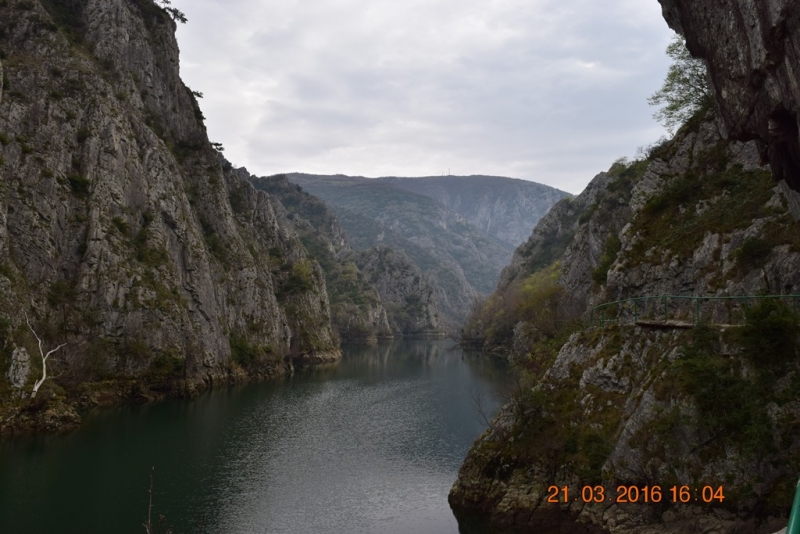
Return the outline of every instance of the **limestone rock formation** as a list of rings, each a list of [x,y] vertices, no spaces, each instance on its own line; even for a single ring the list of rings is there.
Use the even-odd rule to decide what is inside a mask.
[[[288,365],[335,360],[339,354],[330,325],[328,297],[321,268],[308,254],[293,230],[279,221],[267,196],[231,172],[209,142],[195,95],[180,79],[174,20],[151,0],[36,0],[0,3],[0,56],[3,62],[0,123],[0,318],[7,323],[0,346],[29,346],[31,338],[19,325],[25,309],[47,341],[66,341],[58,366],[62,375],[51,394],[62,397],[85,382],[114,379],[174,385],[188,391],[208,383],[246,374],[267,376],[285,372]]]
[[[795,0],[767,0],[763,1],[737,0],[722,2],[711,0],[660,0],[664,17],[673,29],[685,36],[688,48],[693,55],[704,59],[708,67],[715,97],[729,137],[743,141],[756,139],[764,163],[769,162],[777,180],[785,180],[792,189],[800,191],[800,50],[800,6]]]
[[[776,330],[713,326],[741,324],[747,312],[742,301],[723,300],[698,303],[678,298],[648,306],[612,308],[608,317],[622,324],[592,329],[588,323],[591,306],[630,297],[665,295],[717,297],[768,294],[800,294],[800,248],[790,206],[795,193],[774,181],[770,171],[759,166],[756,142],[742,143],[722,138],[715,115],[697,117],[671,141],[655,148],[648,159],[625,164],[598,176],[581,196],[559,204],[539,224],[503,276],[508,285],[559,259],[561,263],[560,285],[582,299],[585,321],[551,359],[548,352],[526,343],[524,323],[514,328],[511,356],[521,369],[530,369],[520,391],[472,448],[449,497],[457,511],[483,511],[495,524],[589,532],[599,529],[616,533],[673,532],[775,532],[784,521],[800,470],[796,461],[800,440],[793,429],[800,419],[800,402],[795,385],[800,375],[795,344],[764,354],[764,343],[779,338]],[[715,500],[706,508],[614,502],[619,487],[658,485],[665,493],[675,485],[724,487],[725,500]],[[584,486],[602,487],[611,501],[547,503],[551,485],[578,494]],[[686,330],[634,325],[634,319],[661,319],[664,315],[687,324],[709,322],[712,326]],[[761,308],[769,318],[791,313],[792,297],[785,308]]]
[[[352,250],[343,231],[334,215],[322,201],[304,191],[298,185],[290,183],[285,175],[257,178],[248,174],[245,168],[235,170],[237,175],[253,184],[257,190],[268,192],[280,218],[295,230],[306,248],[320,264],[324,272],[331,305],[331,323],[343,341],[374,342],[381,338],[389,338],[393,335],[381,297],[356,265],[356,256]]]
[[[404,335],[418,335],[429,334],[438,335],[444,333],[436,303],[435,292],[429,279],[402,253],[380,245],[357,253],[356,260],[359,266],[370,281],[377,289],[388,312],[390,322],[394,331]]]
[[[10,363],[6,375],[9,385],[16,390],[21,390],[28,382],[29,377],[31,373],[31,359],[25,347],[16,347],[11,354]]]
[[[441,321],[453,332],[462,321],[475,298],[492,290],[500,271],[510,258],[512,247],[489,236],[457,214],[431,198],[404,190],[387,183],[362,177],[311,175],[293,173],[287,175],[289,179],[321,199],[333,210],[355,250],[363,250],[381,244],[402,252],[430,278],[436,289],[437,306],[441,314]]]
[[[631,191],[623,185],[627,177],[622,174],[631,174],[620,162],[606,172],[598,174],[578,197],[562,199],[537,224],[528,240],[517,248],[510,264],[502,271],[497,288],[502,289],[563,257],[565,272],[561,281],[575,299],[586,303],[591,286],[585,284],[603,252],[609,236],[620,231],[630,216],[630,211],[627,207]],[[609,184],[616,184],[610,189]]]

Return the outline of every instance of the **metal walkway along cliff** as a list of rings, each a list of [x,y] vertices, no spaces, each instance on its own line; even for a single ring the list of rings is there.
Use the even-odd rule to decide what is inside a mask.
[[[640,326],[659,328],[687,329],[707,320],[708,324],[724,327],[744,325],[746,318],[746,308],[760,300],[777,299],[789,303],[795,312],[800,302],[800,295],[790,294],[786,295],[705,296],[692,296],[670,295],[634,297],[606,303],[593,307],[590,313],[590,327],[604,327],[608,324],[634,324]]]

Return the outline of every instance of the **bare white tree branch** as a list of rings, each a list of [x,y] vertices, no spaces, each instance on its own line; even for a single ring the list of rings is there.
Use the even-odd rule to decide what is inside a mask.
[[[486,396],[484,391],[477,387],[471,387],[467,390],[472,400],[472,404],[479,421],[491,429],[501,440],[505,439],[506,432],[502,425],[496,423],[494,419],[490,415],[486,405]]]
[[[60,344],[56,348],[49,351],[45,354],[43,348],[43,342],[31,325],[28,318],[27,313],[25,313],[26,322],[29,328],[37,340],[39,351],[42,361],[42,375],[40,379],[35,382],[31,395],[31,399],[35,398],[38,391],[47,378],[47,366],[46,368],[47,359],[54,353],[66,345],[66,343]]]

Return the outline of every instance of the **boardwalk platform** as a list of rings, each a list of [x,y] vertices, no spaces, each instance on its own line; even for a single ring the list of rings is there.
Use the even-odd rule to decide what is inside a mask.
[[[637,326],[650,328],[665,329],[690,329],[696,325],[692,322],[676,321],[669,321],[643,320],[637,320],[634,324]]]

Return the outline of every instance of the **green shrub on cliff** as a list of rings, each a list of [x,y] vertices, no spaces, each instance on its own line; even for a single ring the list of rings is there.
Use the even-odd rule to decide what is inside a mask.
[[[621,247],[621,240],[617,234],[611,234],[606,241],[605,249],[599,260],[597,267],[593,270],[592,275],[593,281],[598,285],[602,285],[606,283],[609,269],[616,259]]]
[[[746,377],[740,359],[721,353],[719,333],[712,329],[701,325],[693,331],[692,342],[684,347],[681,357],[677,360],[675,370],[681,391],[691,396],[696,404],[698,413],[697,422],[698,429],[715,438],[725,437],[745,441],[749,448],[770,447],[769,421],[760,403],[756,401],[758,395],[753,382]]]
[[[313,289],[315,285],[314,282],[313,273],[310,261],[304,259],[296,262],[292,265],[289,275],[281,288],[281,292],[286,295],[290,295],[304,292]]]
[[[763,299],[755,306],[747,308],[746,313],[747,323],[739,330],[739,342],[742,347],[744,355],[762,371],[775,371],[784,374],[787,365],[794,361],[797,355],[798,345],[798,340],[800,336],[800,315],[784,302],[776,299]]]
[[[736,249],[732,252],[732,256],[737,262],[738,266],[746,271],[751,269],[761,264],[765,261],[772,251],[773,246],[769,241],[756,237],[751,237],[746,239],[740,248]]]
[[[706,77],[706,67],[704,61],[692,57],[685,45],[685,41],[681,36],[676,34],[667,48],[666,53],[673,61],[662,87],[647,100],[652,105],[664,105],[664,107],[654,114],[654,118],[663,124],[671,132],[682,125],[699,112],[710,107],[712,100],[711,94]]]
[[[775,184],[770,173],[763,170],[744,170],[740,165],[718,170],[725,162],[725,156],[718,154],[716,148],[700,152],[696,158],[697,166],[684,174],[676,177],[660,192],[650,197],[643,209],[637,213],[632,221],[631,235],[639,234],[643,237],[623,253],[623,258],[631,265],[649,261],[646,252],[651,249],[659,250],[659,255],[667,251],[681,258],[690,258],[709,232],[720,233],[729,233],[748,226],[754,220],[774,215],[774,211],[766,205],[773,196]],[[741,268],[751,263],[755,264],[764,253],[764,248],[755,243],[749,243],[739,262]],[[795,232],[776,228],[767,239],[772,247],[793,241]]]
[[[85,0],[71,0],[67,1],[49,0],[43,0],[42,5],[48,13],[57,27],[72,44],[78,45],[83,43],[83,35],[85,31],[85,25],[83,19],[83,11],[86,4]]]
[[[795,367],[800,335],[800,316],[780,300],[765,299],[746,310],[747,324],[722,337],[717,330],[701,325],[694,329],[691,342],[684,347],[674,369],[681,391],[693,398],[698,410],[697,427],[711,436],[708,446],[722,440],[739,445],[744,451],[757,454],[775,449],[776,444],[768,410],[770,405],[783,406],[788,402],[797,400],[794,385],[778,385],[783,376],[795,377],[791,367]],[[721,347],[724,340],[739,350],[733,354],[724,354]]]
[[[233,360],[244,368],[248,368],[253,365],[258,358],[259,354],[258,347],[249,343],[245,338],[235,335],[231,335],[229,338],[229,343],[231,351],[231,355]]]
[[[576,323],[575,315],[569,304],[569,299],[564,288],[557,283],[561,273],[560,262],[555,262],[548,267],[540,270],[502,290],[498,290],[487,298],[475,302],[466,321],[462,334],[462,341],[466,344],[475,344],[489,350],[499,349],[508,350],[514,342],[515,334],[523,337],[530,350],[535,350],[534,345],[563,337],[564,332],[571,331]]]
[[[184,13],[176,8],[171,7],[171,0],[157,0],[161,8],[175,21],[182,23],[186,23],[188,20]]]
[[[556,336],[567,321],[564,311],[562,301],[565,294],[564,288],[556,283],[561,274],[561,267],[560,262],[556,262],[546,269],[533,274],[523,280],[518,290],[518,300],[514,310],[516,317],[532,326],[536,338],[551,338]]]

